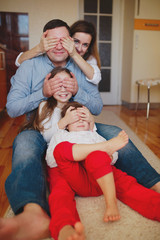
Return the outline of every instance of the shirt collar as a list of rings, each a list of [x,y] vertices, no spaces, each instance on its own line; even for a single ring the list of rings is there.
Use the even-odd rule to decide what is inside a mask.
[[[48,54],[44,54],[44,57],[47,63],[53,67],[55,67],[53,63],[51,61],[47,55]],[[69,57],[68,56],[68,60],[65,66],[67,68],[70,64],[71,63],[73,62],[71,58]]]

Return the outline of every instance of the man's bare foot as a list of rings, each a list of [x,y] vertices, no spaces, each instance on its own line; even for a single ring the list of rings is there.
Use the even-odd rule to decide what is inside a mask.
[[[160,182],[157,182],[153,187],[152,185],[151,189],[159,193],[160,193]]]
[[[124,130],[122,130],[117,136],[107,141],[106,142],[106,147],[107,151],[106,152],[110,155],[111,155],[115,152],[122,148],[128,143],[128,139],[129,139],[127,134],[126,134]]]
[[[104,222],[115,221],[119,220],[120,218],[119,210],[118,209],[117,202],[115,201],[114,200],[110,206],[107,206],[107,207],[104,217]]]
[[[2,218],[0,220],[0,239],[7,240],[34,240],[43,239],[49,237],[50,237],[49,226],[50,219],[48,215],[46,213],[39,205],[30,203],[32,204],[28,204],[24,207],[24,211],[20,214],[11,218],[6,219]]]
[[[67,225],[62,228],[59,235],[58,240],[85,240],[84,228],[81,222],[77,222],[74,226],[73,228],[71,225]]]

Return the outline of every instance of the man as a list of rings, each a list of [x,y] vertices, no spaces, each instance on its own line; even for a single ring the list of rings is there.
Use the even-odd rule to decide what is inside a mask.
[[[61,38],[68,37],[70,29],[66,23],[60,20],[53,20],[45,24],[44,31],[48,30],[48,36],[57,40],[54,48],[50,50],[45,54],[23,63],[12,78],[11,81],[12,85],[7,100],[7,108],[8,114],[12,117],[23,115],[25,112],[28,115],[37,107],[41,101],[53,95],[62,85],[69,89],[73,94],[73,100],[78,101],[87,106],[93,114],[98,114],[101,112],[103,105],[97,86],[86,81],[83,72],[73,63],[72,59],[68,59],[68,53],[63,47],[61,43]],[[46,148],[46,143],[41,135],[38,131],[28,130],[20,133],[16,138],[13,145],[12,172],[6,182],[6,192],[12,208],[15,214],[19,214],[14,219],[10,219],[10,231],[8,228],[8,239],[16,239],[17,235],[21,239],[41,239],[49,236],[48,224],[50,219],[46,213],[47,211],[49,213],[47,200],[46,197],[46,185],[42,162]],[[71,72],[75,74],[77,81],[76,81],[75,77],[66,80],[65,83],[60,82],[59,79],[53,78],[48,81],[49,74],[53,68],[58,66],[64,66],[70,69]],[[8,223],[4,222],[2,224],[8,227]]]

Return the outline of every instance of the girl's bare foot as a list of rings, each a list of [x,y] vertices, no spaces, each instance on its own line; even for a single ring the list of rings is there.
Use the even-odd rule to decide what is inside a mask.
[[[36,204],[28,204],[24,209],[24,211],[20,214],[11,218],[5,219],[1,218],[0,221],[0,239],[9,240],[36,240],[45,238],[50,237],[49,229],[49,225],[50,219],[48,216],[40,206]]]
[[[107,207],[104,217],[104,222],[115,221],[119,220],[120,218],[120,216],[118,208],[116,201],[113,201],[111,205],[107,206]]]
[[[117,136],[107,141],[106,142],[107,151],[106,152],[110,155],[111,155],[115,152],[122,148],[128,143],[128,139],[129,139],[127,134],[126,134],[124,130],[122,130]]]
[[[77,222],[74,226],[73,228],[71,225],[67,225],[62,228],[59,235],[58,240],[85,240],[84,228],[81,222]]]

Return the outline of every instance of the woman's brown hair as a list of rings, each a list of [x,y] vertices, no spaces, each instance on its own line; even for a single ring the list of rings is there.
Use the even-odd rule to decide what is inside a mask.
[[[89,58],[91,55],[96,58],[99,69],[101,65],[100,63],[100,59],[97,47],[96,32],[95,26],[90,22],[84,20],[81,20],[77,21],[73,24],[72,24],[70,28],[71,36],[72,38],[74,34],[78,32],[83,32],[91,35],[92,39],[87,51],[83,57],[85,60],[89,59]]]

